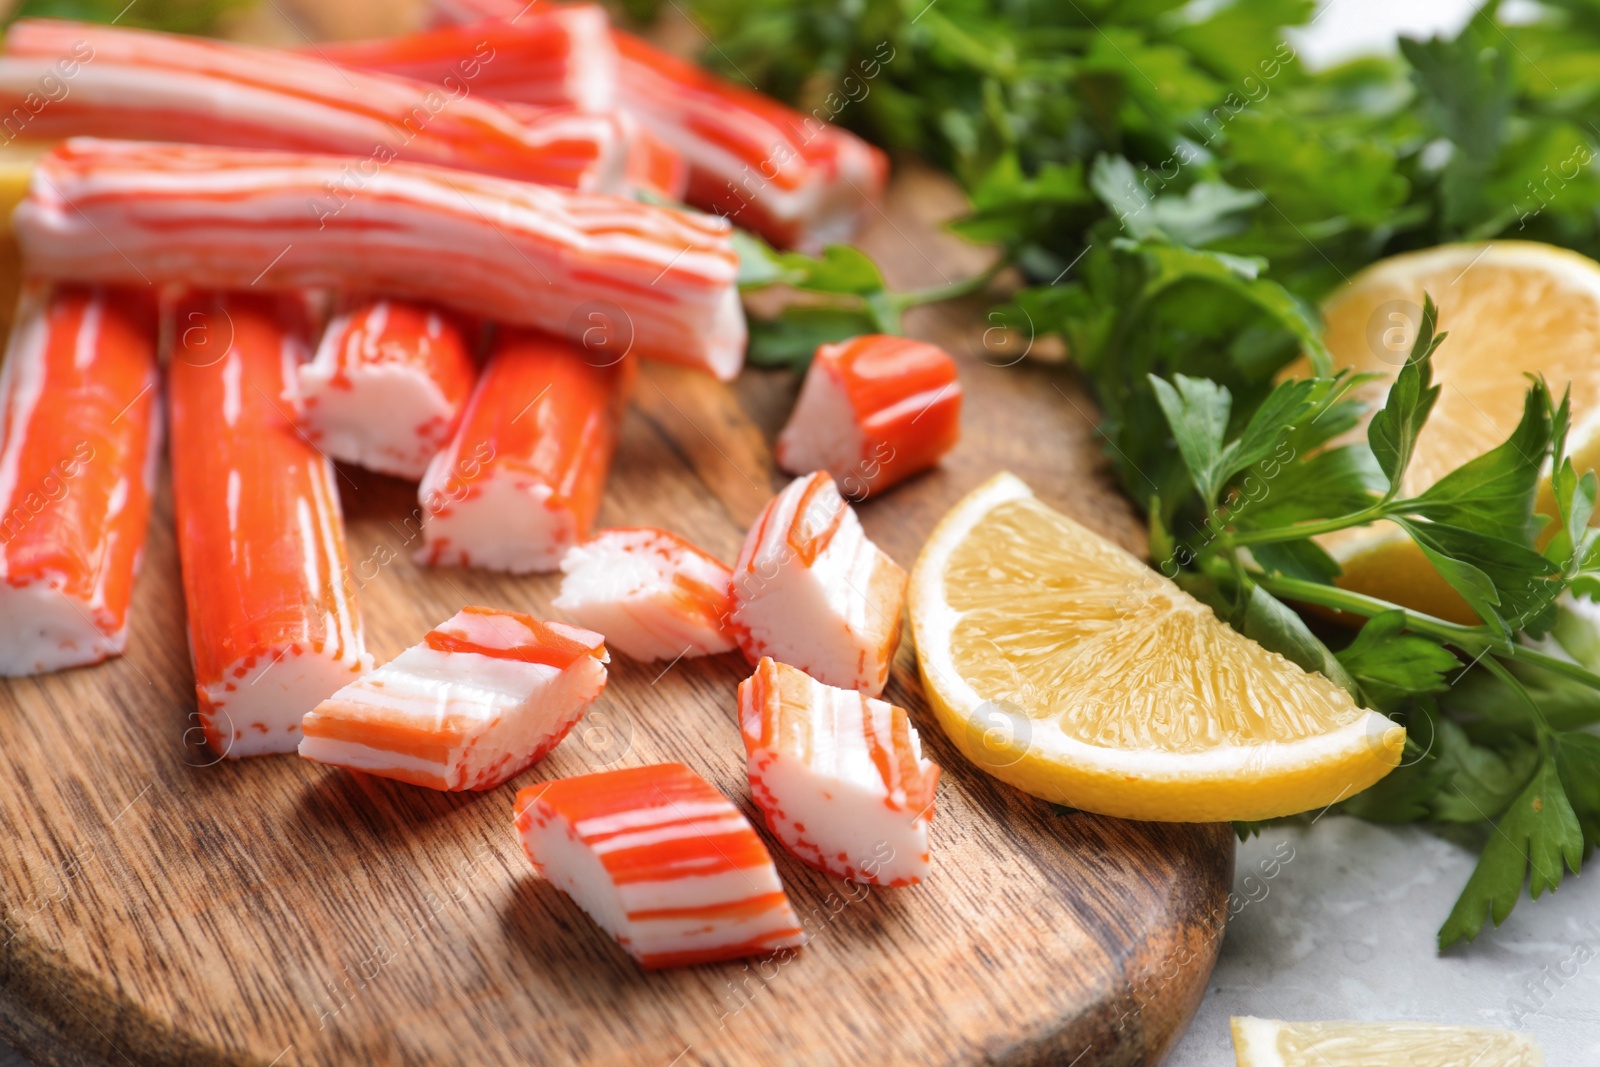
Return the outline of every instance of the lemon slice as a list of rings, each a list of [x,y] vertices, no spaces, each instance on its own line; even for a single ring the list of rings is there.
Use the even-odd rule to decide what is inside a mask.
[[[1135,557],[1039,502],[1022,481],[1001,473],[968,495],[942,519],[918,559],[910,585],[910,613],[918,660],[932,706],[942,726],[969,759],[1003,780],[1041,798],[1112,816],[1169,821],[1257,820],[1323,807],[1369,786],[1398,764],[1405,730],[1380,714],[1359,708],[1342,688],[1251,641],[1217,619],[1211,610]]]
[[[1504,442],[1521,418],[1528,374],[1543,374],[1558,397],[1570,382],[1573,424],[1567,447],[1579,472],[1600,465],[1600,264],[1573,252],[1538,243],[1507,241],[1443,246],[1384,259],[1361,272],[1328,300],[1323,310],[1327,344],[1337,366],[1384,375],[1364,395],[1380,406],[1390,381],[1404,363],[1420,321],[1424,291],[1439,305],[1439,327],[1451,335],[1433,356],[1434,380],[1442,389],[1403,482],[1407,494],[1418,493],[1461,464]],[[1474,624],[1480,621],[1459,595],[1441,578],[1407,535],[1389,522],[1319,538],[1345,571],[1337,584],[1458,622]],[[1555,515],[1548,479],[1540,495],[1540,511]],[[1310,369],[1303,360],[1285,373],[1303,377]]]
[[[1232,1018],[1232,1030],[1238,1067],[1467,1067],[1542,1067],[1545,1057],[1530,1035],[1498,1029],[1406,1023],[1376,1023],[1324,1022],[1292,1023],[1248,1017]]]

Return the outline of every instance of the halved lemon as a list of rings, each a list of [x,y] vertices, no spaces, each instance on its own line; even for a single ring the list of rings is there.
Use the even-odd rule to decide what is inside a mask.
[[[969,759],[1003,780],[1041,798],[1106,815],[1153,820],[1198,822],[1263,819],[1319,808],[1361,791],[1399,762],[1405,730],[1382,715],[1358,707],[1344,689],[1251,641],[1216,618],[1211,610],[1127,552],[1039,502],[1021,480],[1002,472],[968,495],[941,520],[917,561],[910,585],[910,614],[917,655],[928,696],[942,726]]]
[[[1248,1017],[1232,1018],[1232,1030],[1238,1067],[1465,1067],[1544,1067],[1542,1050],[1530,1035],[1508,1030],[1409,1023],[1285,1022]]]
[[[1327,344],[1337,366],[1385,375],[1365,394],[1379,405],[1410,350],[1427,292],[1439,307],[1439,327],[1450,335],[1433,357],[1434,380],[1442,389],[1403,482],[1407,494],[1420,492],[1463,463],[1504,442],[1522,415],[1528,374],[1543,374],[1557,396],[1570,384],[1574,422],[1567,447],[1579,472],[1600,465],[1600,264],[1576,253],[1535,242],[1501,242],[1447,245],[1385,259],[1363,270],[1323,306]],[[1337,584],[1467,625],[1480,621],[1459,595],[1441,579],[1411,539],[1390,522],[1331,534],[1319,540],[1345,570]],[[1540,510],[1553,516],[1554,506],[1547,482],[1541,495]],[[1310,368],[1303,360],[1285,373],[1303,376]]]

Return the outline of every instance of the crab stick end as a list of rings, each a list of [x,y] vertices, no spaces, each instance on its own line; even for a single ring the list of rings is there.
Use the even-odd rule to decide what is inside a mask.
[[[752,795],[772,832],[796,858],[833,876],[880,886],[905,886],[922,882],[931,867],[928,837],[939,767],[922,757],[919,738],[904,709],[856,692],[824,685],[796,669],[765,658],[739,688],[739,717]]]
[[[505,471],[484,476],[471,496],[428,513],[422,527],[424,545],[417,555],[417,562],[432,566],[464,566],[517,574],[556,572],[563,556],[582,536],[578,517],[557,498],[554,489],[541,482],[529,482]]]
[[[122,653],[126,642],[126,624],[113,630],[108,619],[96,620],[87,607],[73,602],[68,595],[44,581],[15,585],[0,579],[0,677],[18,677],[95,664]]]
[[[524,851],[539,874],[566,893],[642,967],[653,969],[784,952],[803,946],[806,938],[765,847],[742,814],[716,789],[682,764],[659,764],[558,780],[521,790],[515,804],[515,826]]]
[[[358,654],[322,652],[290,644],[262,651],[228,667],[220,680],[196,686],[200,722],[209,746],[218,755],[231,759],[295,752],[302,738],[301,718],[321,701],[372,668],[372,656],[363,650]]]
[[[417,559],[424,564],[473,566],[518,573],[555,571],[564,553],[592,530],[615,449],[636,364],[630,359],[595,365],[584,348],[560,337],[529,330],[502,328],[450,444],[434,458],[420,485],[424,545]]]
[[[724,627],[730,606],[728,591],[731,573],[725,565],[675,534],[653,528],[603,529],[593,538],[570,549],[562,559],[563,581],[554,605],[589,628],[604,634],[606,642],[632,659],[647,661],[720,654],[736,648]]]
[[[890,664],[900,640],[907,574],[866,537],[859,520],[825,471],[796,479],[770,502],[749,532],[733,572],[729,629],[752,665],[766,655],[800,669],[826,684],[878,695],[887,683]]]
[[[729,288],[721,296],[715,305],[704,343],[703,367],[720,381],[731,381],[738,377],[744,365],[748,336],[748,328],[737,288]]]
[[[442,791],[492,789],[538,762],[563,740],[605,686],[607,656],[600,635],[559,623],[546,623],[515,612],[469,606],[384,666],[340,689],[305,716],[299,754],[308,759]]]
[[[324,332],[312,360],[298,367],[293,391],[298,422],[308,438],[334,458],[398,477],[419,481],[432,458],[450,441],[477,376],[468,333],[457,317],[427,305],[387,299],[360,302],[335,318]]]

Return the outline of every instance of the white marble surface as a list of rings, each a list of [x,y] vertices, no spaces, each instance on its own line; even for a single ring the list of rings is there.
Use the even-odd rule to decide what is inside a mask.
[[[1240,846],[1234,889],[1245,902],[1229,924],[1215,972],[1195,1022],[1171,1058],[1168,1067],[1219,1067],[1233,1064],[1229,1017],[1252,1015],[1301,1021],[1335,1019],[1422,1021],[1525,1029],[1538,1036],[1550,1067],[1600,1066],[1600,860],[1582,877],[1568,876],[1556,893],[1534,902],[1524,897],[1501,928],[1487,927],[1475,943],[1437,952],[1433,937],[1474,865],[1472,854],[1414,827],[1380,827],[1332,814],[1311,827],[1267,826],[1262,836]]]

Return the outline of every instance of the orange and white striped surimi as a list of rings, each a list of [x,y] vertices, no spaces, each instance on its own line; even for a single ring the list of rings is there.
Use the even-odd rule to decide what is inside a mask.
[[[630,112],[620,112],[628,140],[628,152],[624,170],[625,183],[630,190],[641,191],[674,201],[685,201],[690,181],[690,171],[682,155],[640,118]]]
[[[158,455],[161,421],[154,303],[141,293],[33,284],[25,289],[0,376],[0,675],[23,675],[94,663],[124,651],[129,603],[145,540]]]
[[[297,420],[309,439],[334,459],[409,480],[420,480],[431,460],[451,438],[476,381],[475,332],[453,315],[431,306],[382,298],[359,302],[335,317],[325,330],[312,360],[299,368],[294,392]]]
[[[887,157],[880,150],[843,129],[734,84],[629,34],[613,31],[621,55],[620,90],[623,107],[644,120],[681,154],[689,167],[688,202],[726,218],[780,246],[816,252],[828,244],[850,240],[885,193],[889,172]]]
[[[846,498],[860,501],[936,464],[958,441],[962,392],[953,358],[936,345],[890,335],[867,335],[819,347],[808,370],[796,406],[776,442],[776,458],[781,469],[798,474],[820,469],[830,472]]]
[[[610,196],[580,193],[400,161],[384,166],[335,209],[317,209],[328,182],[338,183],[348,158],[74,138],[42,157],[12,224],[31,270],[53,277],[123,284],[177,283],[212,288],[296,289],[321,286],[439,304],[495,322],[537,328],[594,344],[603,322],[607,352],[663,359],[733,378],[742,365],[747,332],[736,286],[738,261],[725,220]]]
[[[179,326],[168,364],[174,511],[201,728],[215,753],[231,758],[295,751],[300,739],[301,718],[323,699],[371,668],[348,571],[344,532],[333,465],[297,432],[282,394],[310,345],[304,303],[287,297],[197,293],[181,298],[174,311]]]
[[[729,596],[731,573],[727,566],[678,535],[654,527],[607,529],[568,550],[560,565],[564,575],[559,595],[552,605],[585,626],[604,634],[608,645],[637,660],[646,661],[719,654],[736,647],[724,628],[731,606]]]
[[[437,85],[468,84],[474,94],[499,100],[549,107],[570,106],[603,113],[615,108],[618,56],[611,39],[609,17],[599,4],[574,3],[551,6],[525,4],[502,19],[468,15],[419,32],[369,40],[318,43],[313,54],[344,67],[387,73]]]
[[[642,966],[653,969],[789,951],[802,946],[807,938],[788,900],[768,852],[744,816],[720,792],[681,763],[666,763],[561,779],[521,789],[517,796],[515,825],[527,856],[541,875],[569,895]]]
[[[303,718],[299,755],[313,760],[440,790],[484,790],[496,787],[539,761],[562,740],[605,686],[607,653],[601,636],[588,631],[510,611],[468,606],[429,633],[422,642],[324,700]]]
[[[763,657],[754,674],[739,686],[739,719],[752,795],[774,835],[799,859],[833,876],[883,886],[916,884],[928,875],[930,864],[928,837],[939,767],[922,757],[919,737],[903,709],[854,691],[824,685],[797,669]]]
[[[598,512],[636,364],[626,358],[602,367],[590,361],[590,352],[563,339],[531,331],[500,328],[489,359],[453,438],[432,462],[419,487],[424,543],[417,560],[426,564],[468,566],[519,573],[556,571],[567,550],[589,535]]]
[[[682,155],[689,168],[687,202],[723,216],[781,246],[817,250],[829,243],[848,240],[881,198],[888,182],[888,158],[878,149],[813,112],[810,116],[732,83],[624,32],[612,31],[618,53],[618,101]],[[563,8],[531,8],[521,0],[436,0],[431,11],[436,24],[470,23],[466,32],[492,33],[481,20],[499,20],[526,35],[529,41],[560,39],[539,25]],[[529,79],[540,83],[520,91],[529,98],[551,101],[562,85],[549,75],[560,70],[559,62],[528,65]],[[869,81],[895,54],[886,42],[860,64],[862,76]]]
[[[334,154],[348,157],[340,177],[316,198],[329,211],[348,196],[360,196],[367,180],[395,160],[421,162],[574,189],[621,191],[627,154],[626,133],[616,116],[566,109],[516,112],[473,94],[470,81],[444,87],[378,73],[340,69],[318,56],[136,29],[45,19],[23,19],[7,29],[0,55],[0,115],[27,114],[24,137],[44,140],[88,136]],[[39,108],[28,104],[52,83],[68,90]]]
[[[798,668],[826,684],[878,696],[883,690],[900,636],[907,574],[867,538],[858,518],[827,473],[820,471],[795,479],[768,504],[749,531],[732,573],[730,631],[752,665],[766,656]]]
[[[473,21],[470,25],[444,25],[412,34],[361,41],[317,45],[315,55],[342,66],[401,76],[459,92],[462,85],[470,85],[472,93],[511,105],[533,105],[542,109],[568,107],[620,117],[627,149],[625,183],[677,201],[684,198],[690,175],[681,155],[646,124],[633,115],[617,109],[618,54],[604,9],[594,4],[565,4],[533,11],[529,6],[508,20]]]

